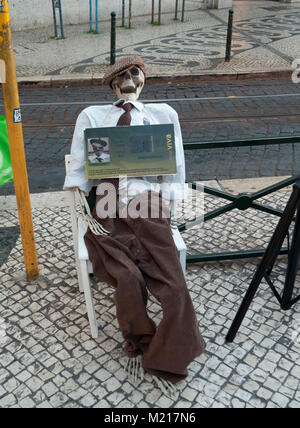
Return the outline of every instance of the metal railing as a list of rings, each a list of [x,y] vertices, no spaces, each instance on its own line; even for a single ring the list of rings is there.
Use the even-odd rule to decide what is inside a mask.
[[[204,191],[204,193],[229,201],[229,203],[206,214],[202,217],[182,224],[178,226],[179,231],[182,232],[202,223],[218,217],[235,209],[244,211],[250,208],[276,216],[281,217],[283,212],[275,208],[258,203],[257,200],[295,183],[300,177],[300,171],[299,173],[268,187],[262,189],[253,193],[242,193],[237,195],[212,188],[208,186],[200,186],[194,182],[189,184],[193,190]],[[184,150],[191,150],[223,148],[283,144],[300,143],[300,136],[287,136],[285,137],[277,137],[258,139],[252,139],[212,141],[188,142],[184,143]],[[212,253],[206,254],[200,253],[187,256],[187,263],[193,263],[214,261],[231,260],[246,258],[259,257],[264,255],[266,249],[257,249],[255,250],[227,251],[219,253]],[[282,248],[279,254],[288,254],[288,248]]]
[[[58,9],[60,25],[60,34],[61,32],[60,38],[63,39],[65,38],[64,34],[63,21],[62,8],[61,4],[61,0],[52,0],[53,19],[54,27],[54,38],[58,39],[57,23],[56,14],[56,9]]]

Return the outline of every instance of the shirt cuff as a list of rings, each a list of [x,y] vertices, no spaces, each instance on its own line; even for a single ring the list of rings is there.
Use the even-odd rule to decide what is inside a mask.
[[[77,187],[84,192],[88,194],[90,191],[92,186],[91,185],[87,180],[77,176],[75,177],[70,176],[66,176],[63,188],[63,190],[69,190],[69,189]]]

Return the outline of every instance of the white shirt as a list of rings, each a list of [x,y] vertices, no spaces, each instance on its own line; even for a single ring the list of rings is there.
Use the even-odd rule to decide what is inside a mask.
[[[100,154],[102,155],[97,156],[97,155],[93,153],[94,154],[89,155],[88,158],[89,162],[92,163],[102,163],[109,162],[110,160],[110,155],[105,153]]]
[[[186,194],[185,177],[185,163],[183,145],[181,131],[177,113],[174,109],[167,104],[144,104],[137,101],[129,102],[135,106],[131,111],[131,125],[140,125],[165,124],[172,123],[174,126],[177,173],[172,175],[163,175],[160,180],[157,176],[147,176],[136,178],[120,179],[119,190],[124,195],[124,185],[127,191],[128,200],[137,195],[145,191],[152,190],[157,190],[157,183],[159,182],[160,190],[165,198],[170,200],[179,199],[185,199]],[[78,115],[73,137],[71,151],[72,158],[68,173],[65,179],[64,190],[77,187],[86,193],[89,193],[92,187],[99,185],[99,180],[88,180],[85,176],[84,137],[84,130],[88,128],[109,127],[116,126],[120,116],[125,112],[122,108],[115,106],[120,100],[115,104],[104,106],[92,106],[85,109]]]

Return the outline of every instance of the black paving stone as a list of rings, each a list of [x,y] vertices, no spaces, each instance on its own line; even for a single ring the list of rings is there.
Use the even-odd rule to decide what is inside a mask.
[[[6,227],[0,228],[0,249],[1,247],[0,254],[0,268],[7,260],[12,250],[13,249],[20,234],[20,231],[19,226],[14,226],[12,227]]]

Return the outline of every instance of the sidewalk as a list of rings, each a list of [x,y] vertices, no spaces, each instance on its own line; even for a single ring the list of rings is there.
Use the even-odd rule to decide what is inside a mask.
[[[207,342],[207,352],[190,365],[188,378],[178,385],[178,397],[173,400],[163,395],[148,375],[136,386],[130,384],[124,371],[125,359],[122,349],[123,342],[116,320],[112,289],[99,281],[93,280],[95,306],[100,328],[99,339],[91,339],[83,295],[79,293],[72,242],[69,212],[64,192],[31,195],[40,272],[39,279],[31,283],[25,281],[21,241],[19,234],[17,213],[13,196],[0,197],[0,300],[2,308],[0,318],[0,408],[64,407],[149,408],[202,408],[221,407],[238,408],[242,407],[257,408],[263,407],[300,408],[299,381],[300,377],[299,338],[299,301],[291,311],[281,311],[276,300],[264,282],[261,286],[233,344],[225,344],[225,337],[259,260],[242,261],[189,265],[187,272],[187,282],[197,314],[200,327]],[[264,213],[235,211],[234,222],[228,214],[182,234],[191,253],[198,250],[206,252],[266,246],[278,220]],[[271,184],[270,179],[260,180],[221,182],[222,187],[233,191],[242,184],[242,191],[252,191],[256,188]],[[285,189],[265,202],[282,209],[291,190]],[[148,308],[150,316],[158,323],[161,318],[160,306],[151,298]],[[280,257],[275,270],[279,280],[283,280],[286,267],[286,257]],[[220,202],[208,195],[205,200],[205,211],[221,206]],[[210,182],[211,186],[220,184]]]
[[[300,331],[299,302],[289,311],[282,311],[267,285],[262,284],[233,344],[225,344],[225,337],[260,260],[254,259],[241,261],[188,265],[186,279],[207,346],[207,352],[190,365],[188,378],[178,385],[178,397],[173,400],[163,395],[149,375],[135,387],[126,377],[122,338],[116,320],[112,289],[99,281],[93,280],[95,307],[100,328],[99,339],[91,339],[84,298],[79,292],[74,256],[69,211],[64,191],[31,195],[40,274],[39,279],[29,284],[25,278],[17,211],[14,196],[0,196],[0,408],[66,407],[95,408],[208,408],[217,407],[238,408],[242,407],[257,408],[300,408],[300,346],[299,339]],[[162,27],[152,27],[145,17],[133,20],[133,30],[117,29],[117,56],[137,54],[145,59],[149,77],[220,76],[239,77],[267,73],[290,73],[292,60],[300,57],[300,6],[266,1],[236,1],[232,58],[230,63],[224,63],[227,10],[199,10],[187,1],[186,23],[172,21],[173,15],[163,15]],[[65,26],[66,40],[52,40],[53,28],[15,33],[13,37],[19,83],[37,83],[42,86],[50,86],[64,82],[77,84],[99,82],[109,64],[109,22],[100,24],[101,35],[87,35],[88,26]],[[268,244],[278,219],[255,210],[235,211],[233,217],[228,214],[183,233],[189,253],[258,248]],[[235,180],[209,184],[235,192],[248,192],[271,184],[272,178],[267,179]],[[282,210],[291,192],[287,188],[263,199],[268,204]],[[279,289],[286,271],[286,257],[280,257],[276,265],[275,272]],[[149,313],[157,324],[161,318],[160,306],[152,298],[149,303]],[[205,195],[205,212],[214,209],[225,203]]]
[[[204,76],[225,76],[236,77],[252,74],[291,72],[291,64],[295,58],[300,58],[300,5],[277,3],[273,1],[234,1],[234,25],[232,49],[232,60],[228,63],[224,62],[225,54],[228,10],[200,10],[196,2],[187,2],[184,24],[180,21],[174,22],[174,14],[162,14],[162,26],[154,26],[150,24],[151,16],[133,18],[132,29],[117,28],[117,58],[133,54],[142,56],[146,63],[149,77]],[[36,82],[48,86],[62,80],[85,82],[101,78],[109,65],[110,57],[110,22],[101,22],[99,27],[100,35],[87,34],[88,25],[65,25],[66,40],[53,40],[53,27],[13,33],[13,38],[19,82]]]

